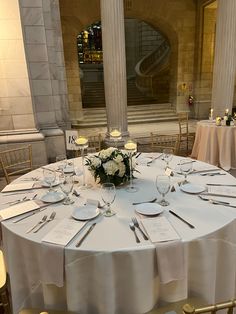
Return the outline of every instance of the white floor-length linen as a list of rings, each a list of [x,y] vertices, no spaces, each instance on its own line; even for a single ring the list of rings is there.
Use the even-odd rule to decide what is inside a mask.
[[[200,295],[205,297],[207,302],[221,301],[235,296],[236,252],[235,248],[236,230],[235,223],[236,209],[219,205],[214,205],[202,200],[196,195],[185,193],[178,189],[166,196],[170,203],[162,215],[166,216],[179,234],[182,240],[181,251],[177,251],[183,259],[183,265],[179,265],[178,254],[174,254],[170,258],[176,260],[176,268],[182,270],[181,276],[161,280],[168,270],[160,269],[163,255],[159,257],[156,251],[159,246],[143,240],[140,234],[141,243],[137,245],[128,224],[134,213],[135,206],[131,205],[134,201],[150,199],[154,196],[158,195],[155,186],[156,175],[164,172],[164,161],[156,160],[150,167],[140,166],[135,183],[139,188],[139,193],[127,193],[124,188],[117,188],[117,195],[113,208],[118,214],[110,218],[97,217],[97,225],[80,248],[75,248],[75,243],[79,240],[79,235],[65,248],[64,275],[64,287],[58,287],[54,284],[44,284],[43,277],[45,267],[57,266],[57,260],[52,253],[42,259],[41,250],[42,246],[41,240],[62,218],[70,217],[74,207],[83,204],[87,198],[100,199],[99,187],[95,185],[92,189],[81,191],[81,197],[75,199],[76,203],[72,206],[65,206],[60,203],[51,205],[43,212],[49,214],[54,208],[57,213],[56,219],[36,234],[25,234],[27,229],[39,220],[40,214],[16,224],[10,220],[2,223],[4,252],[10,277],[14,311],[15,314],[24,306],[36,306],[59,309],[66,309],[80,313],[98,314],[127,313],[145,313],[161,301],[173,302],[192,295]],[[195,174],[188,176],[190,181],[203,185],[216,182],[236,184],[236,180],[228,174],[223,176],[205,177]],[[195,229],[190,228],[170,214],[167,209],[173,209],[193,224]],[[207,164],[196,162],[193,168],[198,169],[202,167],[209,168]],[[173,169],[180,159],[175,156],[170,165]],[[175,174],[172,180],[177,181],[182,179],[181,175]],[[1,201],[6,200],[6,196],[0,195]],[[46,190],[37,190],[40,196]],[[36,170],[34,174],[40,175],[40,170]]]
[[[225,171],[236,168],[236,126],[218,126],[213,122],[205,120],[197,122],[196,135],[195,140],[191,156],[199,160],[218,166],[222,167]]]

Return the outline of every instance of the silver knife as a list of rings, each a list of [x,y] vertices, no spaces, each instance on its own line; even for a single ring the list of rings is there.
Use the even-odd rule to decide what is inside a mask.
[[[85,239],[93,229],[95,227],[96,223],[93,223],[84,235],[80,240],[75,246],[78,247],[82,244]]]
[[[170,213],[179,219],[186,224],[191,228],[192,228],[192,229],[196,227],[194,226],[187,221],[183,218],[171,210],[169,210],[169,214]]]

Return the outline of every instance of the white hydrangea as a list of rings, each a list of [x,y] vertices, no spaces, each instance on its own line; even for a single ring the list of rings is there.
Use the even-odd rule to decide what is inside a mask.
[[[93,167],[98,168],[101,166],[101,159],[100,159],[96,157],[90,157],[91,162]]]
[[[122,162],[118,164],[119,171],[118,175],[119,177],[123,177],[125,173],[126,169],[125,164]]]
[[[101,159],[105,159],[109,157],[116,148],[110,147],[111,148],[101,150],[99,154],[99,156]]]
[[[107,161],[107,162],[103,164],[103,168],[104,168],[106,174],[109,175],[114,175],[117,171],[118,169],[119,171],[119,167],[117,163],[112,160],[111,160]]]

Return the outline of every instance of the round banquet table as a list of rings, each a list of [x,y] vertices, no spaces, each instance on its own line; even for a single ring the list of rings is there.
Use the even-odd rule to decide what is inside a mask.
[[[197,124],[195,141],[193,147],[191,156],[197,159],[220,167],[227,171],[232,168],[236,168],[236,126],[216,126],[215,121],[204,120],[197,123]]]
[[[155,186],[156,174],[163,174],[165,165],[160,158],[153,161],[149,167],[145,165],[151,154],[142,154],[136,159],[138,171],[134,183],[140,190],[135,193],[128,193],[124,187],[117,188],[117,194],[112,208],[116,211],[116,215],[108,218],[101,215],[87,224],[98,223],[80,247],[75,246],[84,233],[80,231],[73,240],[63,249],[43,243],[42,238],[65,218],[70,219],[74,208],[84,204],[87,199],[101,200],[99,186],[94,183],[91,188],[80,190],[80,197],[73,196],[75,203],[71,205],[63,205],[62,202],[51,204],[43,211],[16,223],[13,218],[1,222],[3,242],[3,247],[10,279],[14,314],[24,307],[36,307],[68,310],[83,314],[144,313],[163,302],[172,302],[184,299],[188,296],[203,296],[207,302],[216,302],[235,297],[236,286],[235,281],[236,266],[235,259],[235,226],[236,208],[213,204],[202,200],[195,194],[184,193],[176,184],[176,191],[167,193],[166,198],[170,203],[160,215],[167,218],[182,240],[159,243],[152,243],[143,239],[141,234],[137,232],[141,242],[136,244],[133,232],[129,229],[129,223],[135,214],[135,206],[131,204],[136,201],[148,200],[156,196],[160,199]],[[236,184],[235,178],[228,174],[216,176],[202,176],[196,173],[188,176],[189,181],[196,184],[219,183]],[[56,218],[35,234],[25,232],[41,219],[44,214],[50,214],[52,210],[56,210]],[[20,183],[26,178],[43,177],[43,172],[40,168],[17,179]],[[19,198],[19,194],[0,193],[1,203]],[[194,230],[180,220],[168,212],[170,208],[193,224]],[[46,192],[45,188],[26,191],[25,195],[31,196],[37,191],[38,200]],[[208,169],[217,167],[197,161],[194,165],[194,169]],[[172,184],[183,180],[183,176],[174,171]],[[175,169],[181,157],[174,156],[170,164],[171,169]],[[82,165],[79,157],[74,160],[76,166]],[[57,164],[49,164],[49,168],[57,168]],[[87,180],[93,182],[91,177],[87,176]],[[1,209],[5,208],[9,205],[1,205]]]

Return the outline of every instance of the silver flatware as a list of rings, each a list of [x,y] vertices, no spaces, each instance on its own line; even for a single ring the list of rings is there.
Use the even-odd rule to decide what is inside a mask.
[[[93,223],[89,228],[84,235],[79,241],[80,242],[77,242],[75,246],[78,247],[83,243],[86,238],[93,229],[95,227],[96,223]]]
[[[37,209],[31,212],[27,215],[19,218],[13,221],[13,223],[17,223],[23,220],[36,214],[40,212],[45,210],[47,207],[46,205],[45,207],[43,207],[39,209]]]
[[[191,172],[189,173],[192,174],[199,174],[197,173],[201,174],[199,173],[211,172],[215,172],[219,169],[207,169],[203,170],[194,170]]]
[[[27,196],[23,197],[22,199],[18,199],[13,201],[9,201],[4,203],[2,203],[2,205],[11,204],[9,205],[14,205],[21,202],[25,201],[27,198]]]
[[[130,222],[129,225],[130,229],[133,231],[135,238],[136,242],[139,243],[140,243],[140,241],[136,233],[135,227],[133,222]]]
[[[25,232],[28,233],[29,233],[41,224],[45,222],[47,219],[47,215],[44,215],[41,220],[32,227]]]
[[[137,221],[136,217],[132,217],[132,221],[135,227],[139,229],[139,230],[142,234],[144,239],[147,240],[148,240],[148,237],[141,228],[138,221]]]
[[[141,152],[140,152],[134,157],[137,158],[141,155]]]
[[[231,187],[236,187],[236,184],[220,184],[208,183],[205,185],[212,186],[225,186],[228,187],[226,186]]]
[[[56,213],[54,210],[49,217],[48,219],[47,219],[36,228],[35,229],[33,232],[36,233],[43,227],[48,223],[52,221],[52,219],[53,221],[56,215]]]
[[[232,205],[228,202],[218,200],[209,198],[206,198],[200,195],[198,195],[201,199],[205,201],[209,201],[211,203],[215,205],[220,205],[229,207],[236,208],[236,205]]]
[[[154,198],[151,200],[144,201],[138,202],[134,202],[131,204],[136,205],[137,205],[145,203],[154,203],[157,199],[158,198]]]
[[[190,160],[192,161],[187,161],[184,163],[182,163],[182,165],[194,162],[196,162],[196,160]],[[177,163],[177,165],[180,165],[180,163]]]
[[[160,158],[165,154],[161,153],[160,155],[154,158],[153,158],[149,161],[148,161],[146,165],[149,166],[151,163]]]
[[[176,213],[171,210],[169,210],[169,214],[170,213],[180,220],[186,224],[191,228],[192,228],[192,229],[196,227],[194,226],[186,220],[180,216]]]
[[[211,172],[213,173],[209,172],[211,173],[200,173],[201,176],[209,176],[222,175],[226,175],[226,173],[216,172]]]

